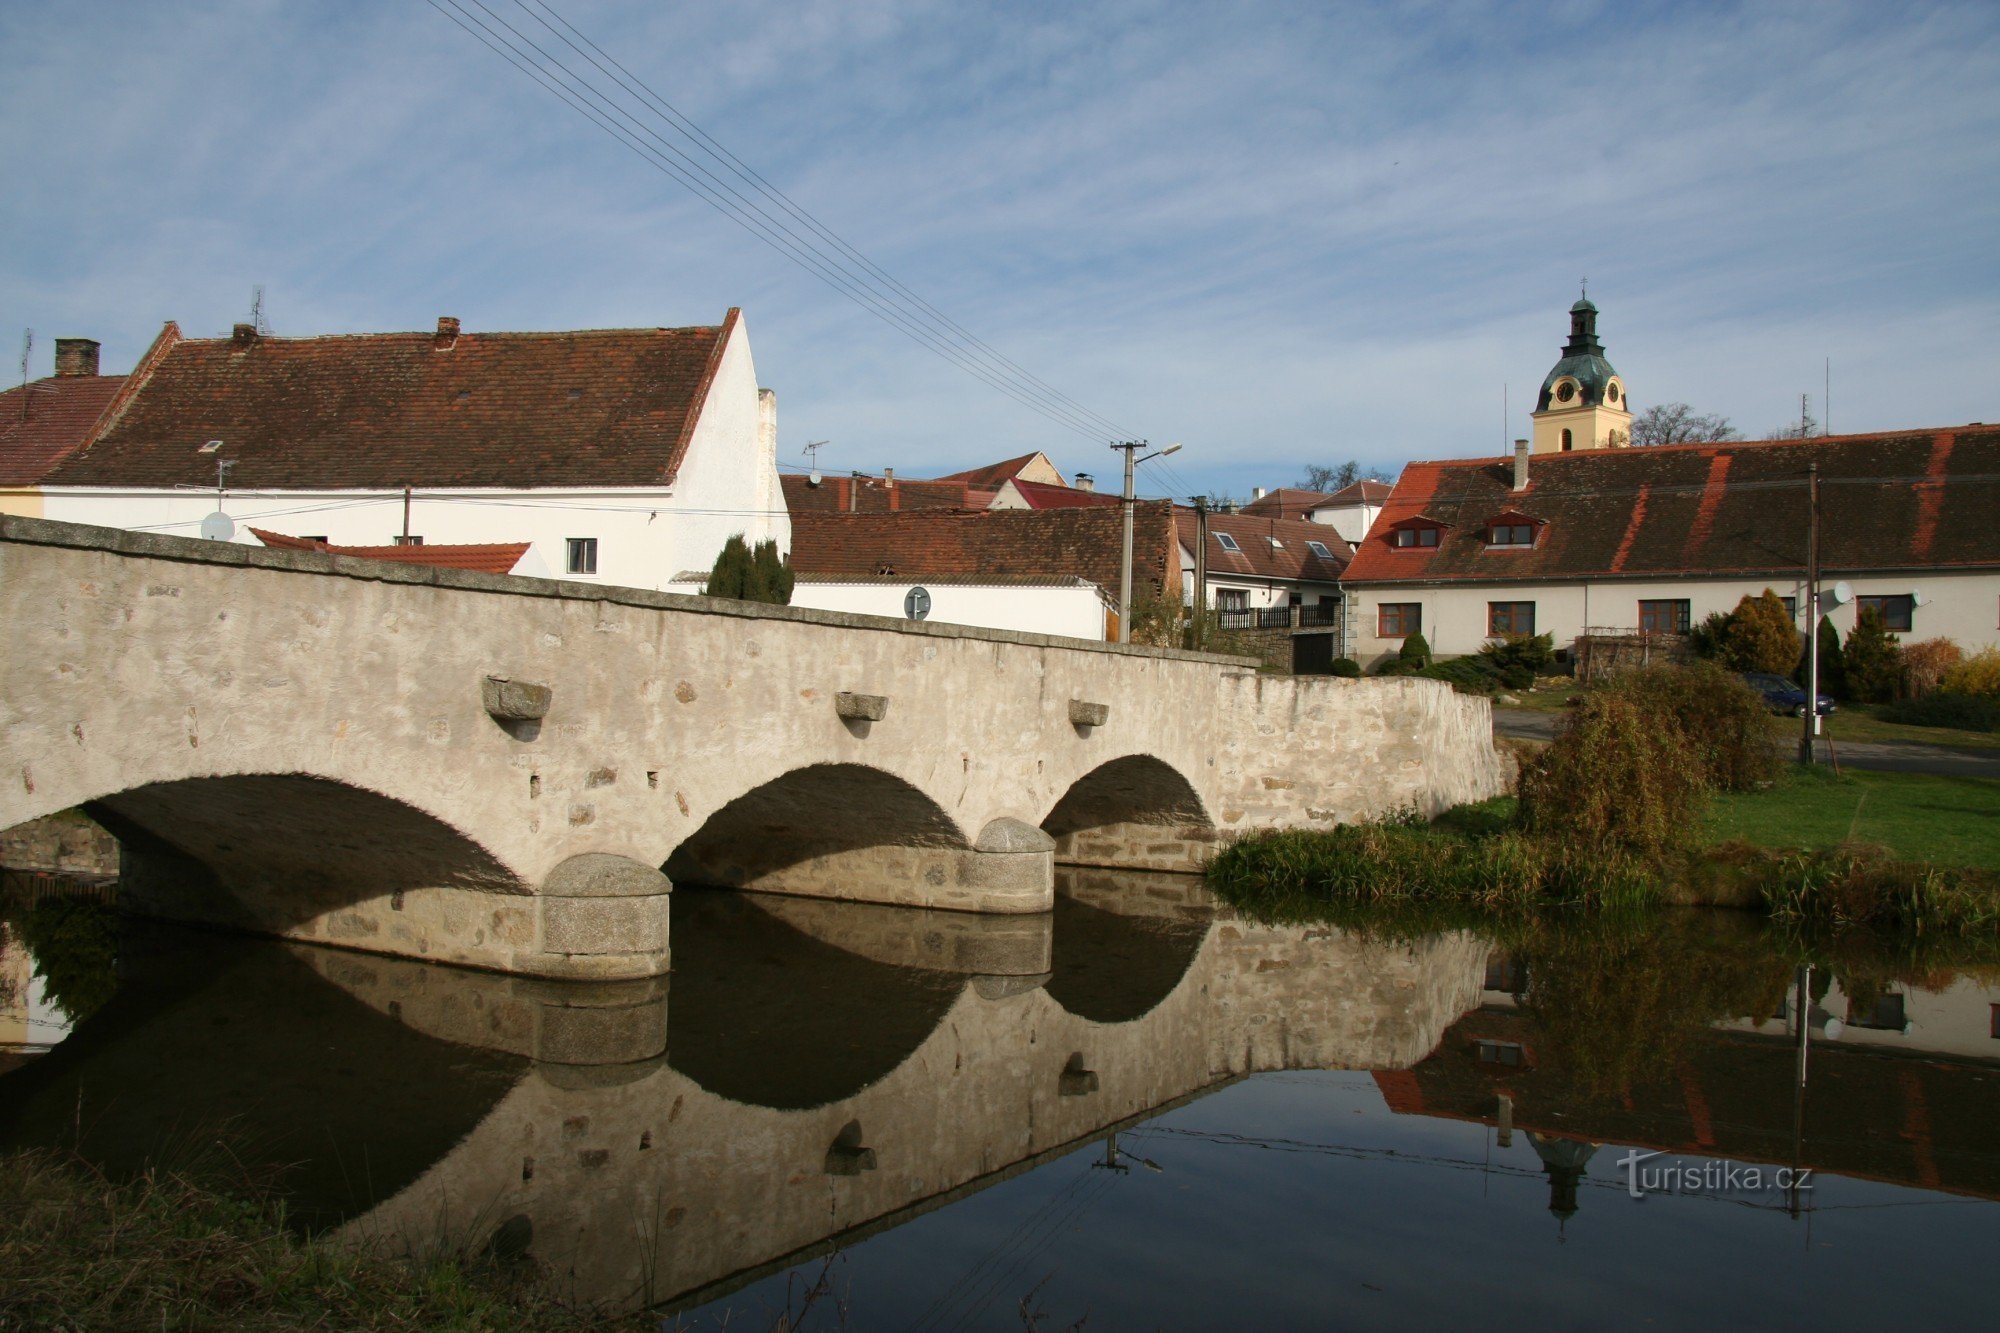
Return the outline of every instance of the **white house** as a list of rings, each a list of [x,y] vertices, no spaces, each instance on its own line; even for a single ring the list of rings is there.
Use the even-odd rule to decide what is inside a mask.
[[[1364,477],[1333,493],[1324,493],[1292,488],[1281,488],[1267,492],[1260,487],[1240,512],[1252,516],[1307,520],[1331,527],[1350,546],[1361,542],[1393,489],[1388,483]]]
[[[718,326],[518,333],[466,332],[449,316],[433,332],[279,338],[240,324],[229,338],[192,339],[170,322],[130,376],[89,441],[41,478],[39,512],[51,519],[196,536],[209,514],[227,514],[235,541],[254,542],[249,526],[344,546],[528,542],[531,552],[516,569],[643,588],[662,588],[680,569],[707,568],[729,535],[790,545],[790,529],[776,469],[775,396],[759,387],[742,312],[732,308]]]
[[[2000,427],[1978,425],[1810,439],[1534,452],[1522,441],[1514,457],[1414,463],[1406,467],[1385,510],[1357,551],[1341,581],[1354,605],[1355,656],[1365,664],[1396,652],[1408,635],[1421,632],[1437,655],[1466,654],[1502,633],[1550,633],[1560,649],[1585,632],[1675,634],[1768,588],[1791,602],[1804,630],[1809,466],[1818,468],[1823,611],[1844,637],[1862,607],[1875,606],[1904,642],[1947,636],[1969,650],[2000,642]]]

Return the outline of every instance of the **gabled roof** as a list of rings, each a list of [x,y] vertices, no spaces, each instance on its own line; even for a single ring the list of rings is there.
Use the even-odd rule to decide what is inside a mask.
[[[801,578],[894,576],[914,581],[945,576],[1080,577],[1114,594],[1120,583],[1122,555],[1122,513],[1118,508],[904,512],[896,514],[794,514],[790,563]],[[1179,562],[1175,551],[1168,503],[1144,502],[1134,506],[1134,589],[1179,596]]]
[[[2000,426],[1974,426],[1770,442],[1712,443],[1533,455],[1527,490],[1512,491],[1512,458],[1411,463],[1345,574],[1349,584],[1680,575],[1794,575],[1806,559],[1806,466],[1817,462],[1821,481],[1821,559],[1829,573],[2000,566]],[[1535,547],[1488,553],[1486,526],[1495,514],[1512,510],[1542,521]],[[1447,525],[1437,547],[1394,547],[1386,534],[1417,516]]]
[[[232,461],[231,487],[277,489],[392,489],[407,485],[510,488],[666,485],[676,476],[723,351],[741,317],[733,308],[719,326],[533,333],[463,333],[443,320],[438,332],[292,338],[260,336],[246,329],[233,338],[184,339],[171,324],[98,438],[51,473],[50,484],[129,487],[214,485],[217,458]],[[197,452],[204,441],[223,440],[218,453]]]
[[[530,542],[459,545],[340,546],[314,539],[294,537],[252,527],[248,530],[267,547],[278,549],[305,550],[408,564],[498,574],[510,573],[530,548]]]
[[[1210,579],[1235,575],[1265,580],[1333,583],[1339,580],[1349,561],[1350,545],[1331,527],[1306,520],[1210,512],[1207,566]],[[1175,516],[1179,544],[1193,553],[1199,529],[1195,510],[1177,507]],[[1239,549],[1231,552],[1216,539],[1216,533],[1228,533]],[[1323,558],[1310,549],[1316,541],[1329,553]],[[1273,536],[1281,544],[1272,546]]]
[[[1331,502],[1337,505],[1371,503],[1380,503],[1387,500],[1394,487],[1389,483],[1370,478],[1362,478],[1334,493],[1330,498]]]
[[[892,484],[884,478],[872,476],[827,476],[816,487],[805,474],[787,473],[780,480],[789,513],[878,513],[939,509],[982,509],[992,500],[993,491],[960,481],[895,480]]]
[[[0,392],[0,487],[31,486],[41,481],[49,471],[88,440],[126,380],[124,376],[59,375]]]
[[[1039,450],[1027,454],[982,467],[946,475],[935,480],[942,481],[962,481],[976,486],[994,489],[1029,469],[1046,470],[1060,476],[1059,470],[1054,469],[1052,462]]]
[[[1017,477],[1002,486],[1003,492],[1009,484],[1030,510],[1116,506],[1122,503],[1122,496],[1070,487],[1025,481]]]
[[[1335,495],[1298,488],[1278,488],[1242,506],[1241,513],[1280,518],[1298,518],[1306,516],[1315,509],[1334,504]]]

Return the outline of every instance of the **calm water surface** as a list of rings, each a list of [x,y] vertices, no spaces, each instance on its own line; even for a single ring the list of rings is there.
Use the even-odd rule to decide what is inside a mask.
[[[677,893],[671,979],[604,987],[542,983],[347,953],[117,922],[74,901],[14,899],[0,963],[0,1146],[71,1146],[112,1171],[232,1160],[280,1182],[301,1225],[364,1236],[522,1248],[582,1298],[658,1309],[667,1327],[710,1328],[1143,1328],[1646,1324],[1852,1327],[1991,1320],[1997,1304],[1987,1259],[2000,1245],[2000,995],[1990,970],[1853,955],[1805,974],[1784,945],[1733,915],[1410,939],[1239,920],[1183,878],[1068,874],[1053,917],[1008,921],[737,894]]]

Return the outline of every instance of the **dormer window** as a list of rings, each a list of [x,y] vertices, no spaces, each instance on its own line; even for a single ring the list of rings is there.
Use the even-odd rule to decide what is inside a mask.
[[[1489,530],[1489,544],[1493,546],[1532,546],[1534,542],[1534,525],[1526,523],[1494,524]]]
[[[1433,526],[1399,528],[1391,534],[1392,544],[1399,548],[1418,547],[1437,547],[1440,541],[1440,529]]]

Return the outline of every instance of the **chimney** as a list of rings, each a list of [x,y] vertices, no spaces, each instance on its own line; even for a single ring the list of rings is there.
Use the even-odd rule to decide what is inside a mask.
[[[435,350],[452,350],[460,333],[460,321],[457,317],[439,316],[433,344]]]
[[[884,481],[884,485],[886,489],[893,489],[895,485],[895,481],[894,472],[892,467],[885,467],[883,475]]]
[[[1075,478],[1075,489],[1087,493],[1094,492],[1094,479],[1090,474],[1079,472]]]
[[[56,338],[55,343],[55,374],[59,377],[94,377],[99,375],[100,342],[86,338]]]
[[[761,466],[766,465],[775,470],[777,455],[777,407],[775,390],[760,387],[757,392],[758,418],[758,444]]]
[[[1261,500],[1266,497],[1267,493],[1266,488],[1260,487],[1254,487],[1252,493],[1252,497],[1253,501]]]
[[[231,341],[233,346],[240,349],[248,347],[256,342],[259,336],[256,328],[253,324],[245,323],[238,323],[233,326]]]
[[[1516,439],[1514,443],[1512,491],[1519,492],[1527,489],[1529,482],[1529,441],[1525,439]]]

